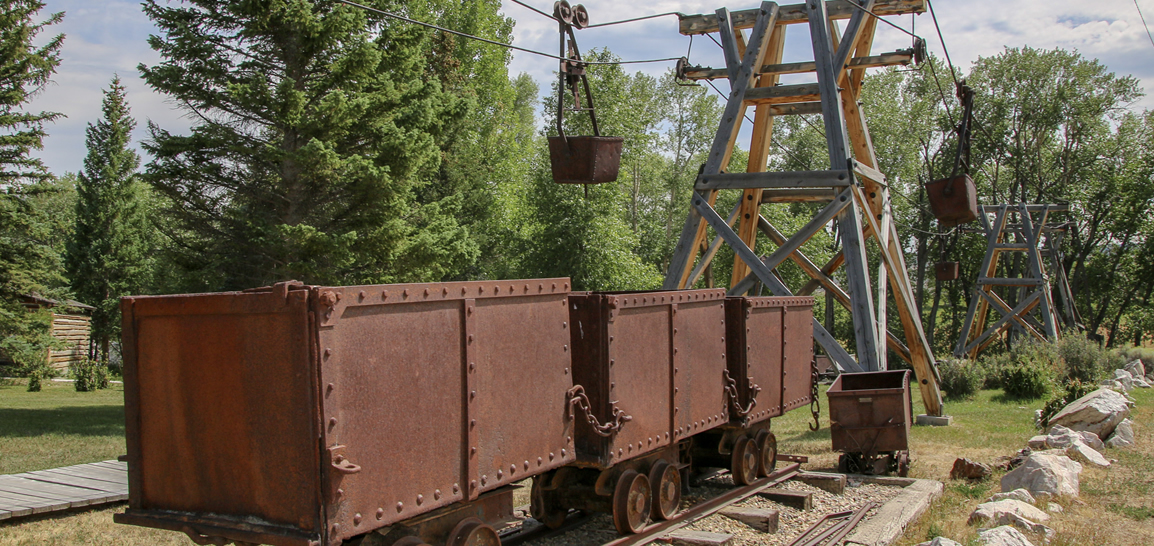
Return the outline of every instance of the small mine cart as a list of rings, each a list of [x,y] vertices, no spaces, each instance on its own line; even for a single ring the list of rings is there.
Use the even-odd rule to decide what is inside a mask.
[[[901,476],[907,476],[909,464],[908,439],[911,420],[910,374],[908,370],[859,373],[843,373],[836,379],[827,392],[833,450],[842,452],[839,461],[839,472],[846,473],[882,474],[895,471]]]

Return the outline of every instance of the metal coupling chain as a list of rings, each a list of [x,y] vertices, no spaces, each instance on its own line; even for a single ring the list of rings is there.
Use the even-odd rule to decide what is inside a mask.
[[[602,425],[592,412],[590,403],[582,385],[576,385],[566,392],[569,398],[569,418],[574,420],[574,406],[580,409],[596,434],[603,437],[608,437],[621,430],[625,422],[631,421],[632,417],[624,413],[614,402],[611,406],[612,419]]]
[[[808,426],[812,432],[820,429],[820,411],[819,388],[819,374],[816,362],[816,358],[811,363],[811,401],[810,408],[814,423]]]
[[[763,390],[754,382],[750,376],[748,379],[748,387],[751,394],[751,399],[749,405],[743,409],[740,405],[736,381],[730,377],[728,370],[723,370],[725,385],[724,389],[728,396],[730,403],[738,416],[743,418],[753,411],[757,404],[756,396]]]

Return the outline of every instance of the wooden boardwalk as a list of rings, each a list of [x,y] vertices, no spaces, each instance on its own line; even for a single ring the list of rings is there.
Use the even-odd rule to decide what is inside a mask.
[[[128,498],[127,471],[126,463],[113,460],[10,475],[0,475],[0,520],[69,509],[123,501]]]

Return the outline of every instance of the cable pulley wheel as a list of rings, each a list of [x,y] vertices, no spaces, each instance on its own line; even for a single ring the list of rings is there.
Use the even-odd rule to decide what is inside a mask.
[[[583,29],[589,25],[589,15],[587,9],[581,4],[577,4],[573,9],[572,25],[578,29]]]
[[[574,25],[573,9],[567,0],[560,0],[554,3],[554,17],[560,21],[570,25]]]
[[[649,472],[649,480],[653,491],[652,510],[651,517],[655,520],[667,520],[673,518],[679,510],[681,497],[681,475],[676,467],[663,460],[654,463]]]
[[[627,470],[620,476],[616,485],[613,500],[613,518],[615,527],[621,535],[635,534],[643,530],[649,521],[651,510],[652,497],[649,479],[644,475],[632,470]]]

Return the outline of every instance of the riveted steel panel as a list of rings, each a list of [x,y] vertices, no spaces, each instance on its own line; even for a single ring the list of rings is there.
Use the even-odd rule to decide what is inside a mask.
[[[794,301],[785,301],[782,310],[783,366],[783,412],[811,404],[814,378],[812,373],[813,359],[812,298],[786,298]]]
[[[600,436],[579,415],[576,432],[580,460],[584,463],[603,468],[672,444],[689,435],[721,425],[724,412],[723,372],[725,368],[724,290],[689,290],[672,292],[632,292],[575,294],[570,297],[574,356],[574,381],[586,389],[595,418],[602,424],[610,421],[614,406],[632,418],[608,438]]]
[[[458,501],[475,499],[481,492],[572,461],[574,455],[536,462],[551,446],[563,446],[568,438],[566,391],[569,387],[566,315],[567,278],[525,281],[475,282],[316,288],[314,300],[320,320],[321,382],[325,391],[323,401],[324,447],[340,450],[340,454],[361,471],[349,474],[331,465],[326,472],[330,540],[345,539]],[[540,427],[516,426],[522,402],[532,408],[542,421]],[[520,472],[509,473],[508,464],[517,464]],[[531,461],[531,470],[524,470],[524,461]]]
[[[241,540],[261,539],[274,544],[304,544],[319,539],[322,532],[316,393],[306,289],[282,284],[268,290],[240,293],[123,298],[124,324],[126,423],[130,488],[129,511],[120,521],[164,528],[186,528],[219,533],[234,531]]]

